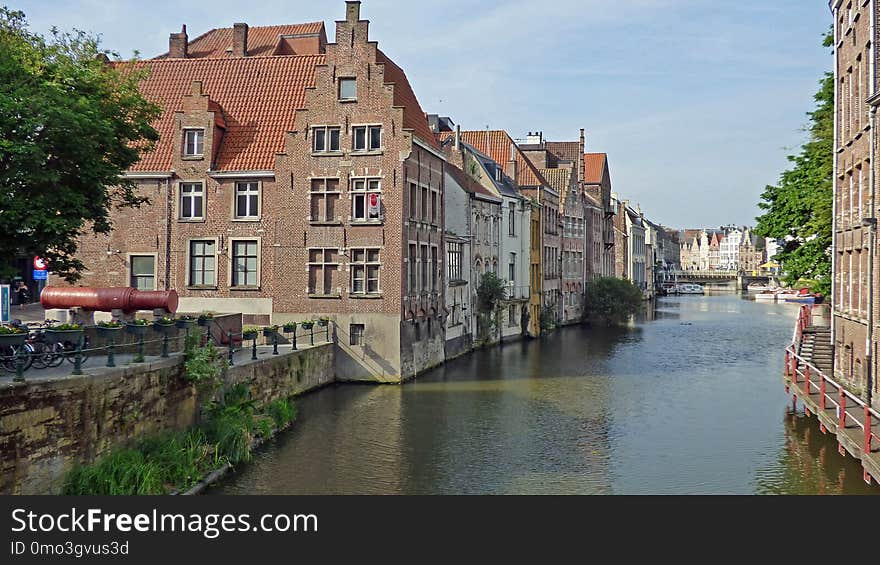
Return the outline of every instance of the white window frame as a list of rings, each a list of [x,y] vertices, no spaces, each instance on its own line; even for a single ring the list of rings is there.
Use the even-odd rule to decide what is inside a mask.
[[[356,125],[352,125],[351,131],[352,141],[352,150],[355,152],[368,152],[381,151],[384,145],[383,130],[382,124],[358,124]],[[357,130],[360,130],[363,129],[365,138],[363,147],[357,147]],[[379,146],[377,147],[372,146],[372,136],[371,134],[374,129],[379,129]]]
[[[308,179],[309,185],[309,212],[308,221],[314,224],[325,224],[338,222],[337,218],[338,210],[334,207],[334,213],[333,218],[327,218],[327,205],[328,195],[337,195],[336,204],[338,204],[342,193],[339,187],[342,183],[342,179],[338,177],[311,177]],[[323,204],[324,218],[316,218],[312,217],[312,200],[315,195],[323,195]],[[314,181],[323,181],[324,190],[317,191],[313,189]],[[336,190],[326,190],[329,181],[336,181]]]
[[[321,125],[311,127],[312,143],[312,153],[317,154],[326,153],[335,154],[341,152],[341,137],[342,127],[337,125]],[[314,134],[318,131],[322,131],[324,134],[323,141],[324,139],[323,148],[319,149],[316,144],[317,140],[317,136]],[[330,142],[331,138],[331,132],[337,132],[336,147],[334,150]]]
[[[205,237],[189,238],[186,243],[186,286],[193,288],[218,288],[219,263],[219,247],[218,238]],[[211,242],[214,246],[214,267],[213,272],[214,280],[214,284],[195,284],[192,278],[192,246],[194,242]]]
[[[259,289],[261,285],[262,260],[261,256],[262,246],[262,242],[260,237],[238,237],[229,239],[228,256],[229,256],[228,265],[228,284],[230,289]],[[256,262],[256,285],[240,285],[235,284],[235,243],[240,243],[243,242],[251,242],[256,243],[257,247]]]
[[[205,220],[206,212],[206,193],[205,182],[200,180],[183,180],[178,183],[178,195],[177,200],[178,212],[177,216],[179,221],[187,221],[196,222]],[[194,200],[199,197],[201,198],[200,214],[188,217],[184,216],[184,199]],[[184,193],[184,187],[188,185],[198,185],[202,188],[198,196],[194,193]],[[193,208],[191,201],[191,211]]]
[[[326,279],[325,268],[333,266],[338,273],[340,269],[340,264],[339,257],[342,251],[336,247],[309,247],[307,250],[306,277],[307,275],[306,288],[308,296],[335,296],[337,293],[337,287],[327,289],[323,286]],[[308,279],[310,275],[311,267],[321,265],[321,293],[317,287],[313,290],[308,287]],[[326,261],[326,251],[335,252],[337,261],[331,262]],[[311,261],[312,252],[321,251],[321,262]]]
[[[339,101],[343,101],[348,102],[357,100],[357,81],[356,77],[350,76],[344,76],[338,78],[338,90],[337,92]],[[353,96],[344,96],[342,91],[343,87],[343,83],[349,81],[354,84],[354,92]]]
[[[356,247],[349,250],[349,294],[357,296],[371,296],[381,294],[382,249],[379,247]],[[361,280],[361,289],[356,291],[355,284],[356,280]],[[362,260],[355,260],[356,252],[361,252],[363,256]],[[370,290],[370,281],[375,279],[375,290]],[[370,269],[375,267],[375,277],[370,277]],[[371,261],[370,257],[371,252],[375,253],[376,259]],[[361,274],[359,279],[357,275],[359,270]]]
[[[183,128],[183,132],[182,155],[185,157],[204,157],[205,128]],[[193,140],[193,152],[189,152],[190,146],[191,145],[189,136],[192,134],[196,137]],[[199,145],[201,145],[201,151],[199,151]]]
[[[258,180],[238,180],[233,183],[233,220],[238,221],[257,221],[261,219],[262,182]],[[256,214],[241,215],[238,206],[238,200],[240,195],[246,196],[247,207],[250,208],[251,197],[256,195]],[[246,191],[240,191],[240,186],[255,186],[255,194],[249,189]],[[246,212],[252,212],[250,209]]]
[[[127,286],[133,288],[137,287],[131,287],[132,279],[134,275],[133,268],[133,258],[138,257],[151,257],[153,261],[153,284],[152,289],[146,289],[149,290],[157,290],[158,286],[158,254],[153,252],[131,252],[127,254]]]
[[[351,205],[351,223],[381,223],[385,217],[382,211],[382,181],[381,177],[350,177],[349,186]],[[369,218],[369,197],[372,193],[378,195],[379,201],[379,208],[378,217],[374,218]],[[363,199],[363,217],[358,217],[357,212],[357,201]],[[363,189],[356,188],[358,183],[362,183]],[[372,188],[374,182],[376,188]]]

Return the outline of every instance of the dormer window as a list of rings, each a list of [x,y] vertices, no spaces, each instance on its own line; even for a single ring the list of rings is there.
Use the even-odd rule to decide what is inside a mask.
[[[204,129],[185,129],[184,133],[183,156],[204,156]]]
[[[356,78],[339,78],[339,99],[345,101],[351,101],[356,100],[357,96],[356,91]]]

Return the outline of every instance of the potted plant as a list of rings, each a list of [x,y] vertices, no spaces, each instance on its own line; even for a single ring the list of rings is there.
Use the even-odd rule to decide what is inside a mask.
[[[194,327],[199,321],[194,317],[185,315],[183,316],[179,316],[175,321],[176,327],[183,329],[188,329]]]
[[[47,342],[52,343],[59,343],[68,342],[79,343],[83,335],[83,325],[66,323],[47,328],[44,332],[45,337]]]
[[[268,338],[272,337],[273,334],[277,333],[278,329],[278,325],[274,325],[272,326],[268,326],[264,327],[262,331],[264,336]]]
[[[161,333],[169,334],[175,329],[176,325],[175,320],[169,317],[165,316],[154,320],[153,325],[153,329]]]
[[[325,327],[327,326],[329,322],[329,318],[325,317],[320,317],[318,320],[318,325],[321,327]]]
[[[242,334],[244,340],[255,340],[259,334],[261,330],[261,328],[253,326],[247,326],[243,328]]]
[[[123,326],[121,322],[114,320],[108,321],[99,322],[96,327],[97,334],[102,337],[107,338],[113,337],[122,330]]]
[[[132,322],[126,323],[126,332],[140,336],[144,336],[149,328],[149,325],[147,321],[142,319],[137,319]]]
[[[305,329],[311,330],[314,325],[314,321],[312,320],[304,320],[299,324]]]
[[[28,332],[27,328],[8,325],[0,325],[0,347],[18,346],[24,344],[28,336]]]
[[[210,325],[210,324],[213,319],[213,313],[209,312],[203,312],[197,318],[199,326],[206,326]]]
[[[288,322],[283,325],[283,332],[289,334],[294,333],[296,332],[297,324],[296,322]]]

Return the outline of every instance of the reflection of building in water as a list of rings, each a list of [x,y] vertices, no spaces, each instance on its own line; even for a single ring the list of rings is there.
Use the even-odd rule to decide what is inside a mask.
[[[880,489],[866,485],[862,480],[862,469],[858,462],[852,458],[840,456],[837,452],[837,443],[833,436],[821,433],[815,420],[802,414],[789,411],[784,416],[785,444],[770,468],[759,470],[756,493],[764,494],[880,494]]]

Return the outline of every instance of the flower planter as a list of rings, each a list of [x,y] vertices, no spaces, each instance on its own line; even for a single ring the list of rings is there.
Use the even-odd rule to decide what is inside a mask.
[[[44,332],[45,339],[47,343],[57,343],[70,342],[76,344],[80,343],[84,333],[82,329],[78,330],[62,330],[46,329]]]
[[[23,344],[27,341],[28,333],[24,333],[6,334],[0,334],[0,347],[18,346]]]
[[[312,329],[314,324],[310,323],[304,323],[300,325],[306,330],[310,330]]]
[[[154,322],[153,325],[153,329],[158,332],[163,334],[168,335],[172,334],[177,329],[175,323],[169,324],[165,324]]]
[[[210,325],[213,320],[213,318],[199,318],[197,321],[198,325],[203,327],[208,326]]]
[[[122,326],[116,327],[107,327],[97,326],[96,331],[97,335],[103,338],[115,338],[116,334],[120,333],[123,329]]]
[[[126,324],[126,332],[139,336],[144,336],[151,327],[148,325]]]
[[[268,338],[273,337],[271,336],[277,332],[277,330],[273,328],[264,328],[263,331],[263,335]]]
[[[243,339],[247,341],[255,340],[257,337],[257,332],[246,332],[244,333],[243,334]]]
[[[295,324],[291,325],[287,325],[283,326],[283,332],[288,334],[295,333],[296,331],[297,326],[298,325]]]
[[[320,327],[325,327],[328,325],[329,321],[330,320],[320,320],[317,322]]]
[[[175,321],[176,327],[182,329],[188,329],[193,327],[197,324],[197,320],[193,319],[194,320],[183,319],[179,319]]]

